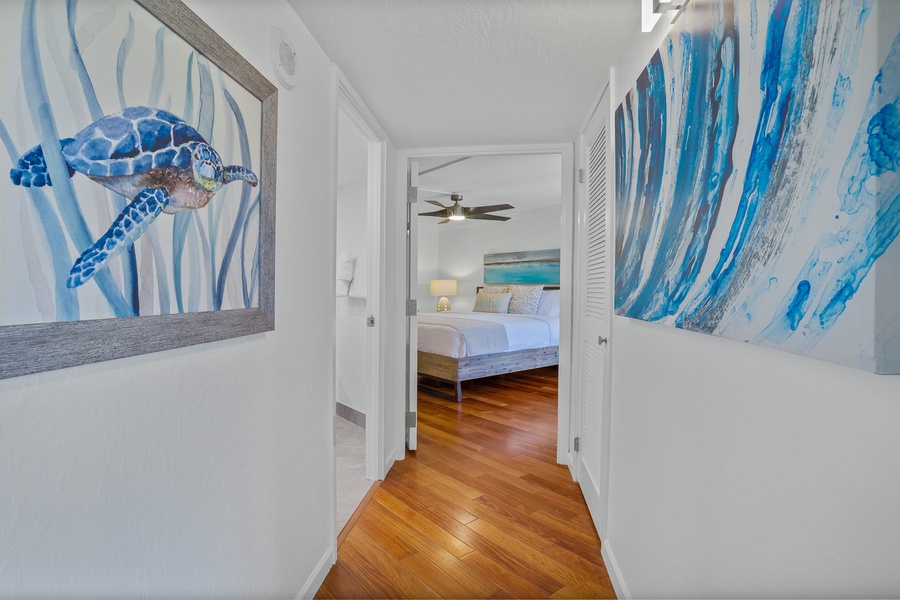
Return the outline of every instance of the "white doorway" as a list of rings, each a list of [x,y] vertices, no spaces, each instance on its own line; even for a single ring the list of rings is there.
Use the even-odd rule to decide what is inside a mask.
[[[417,200],[411,208],[407,236],[409,243],[406,259],[408,300],[415,300],[421,312],[433,311],[438,298],[430,298],[428,292],[429,282],[420,279],[431,278],[429,274],[421,275],[419,267],[420,227],[426,227],[427,246],[434,241],[434,223],[422,224],[423,218],[416,216],[420,211],[418,204],[433,197],[435,191],[454,192],[459,190],[437,190],[426,185],[428,173],[442,165],[450,165],[443,169],[446,174],[452,170],[455,164],[473,163],[479,158],[552,155],[558,160],[559,170],[558,190],[560,203],[556,216],[547,221],[549,227],[555,221],[558,225],[561,270],[558,417],[558,436],[557,461],[564,464],[568,454],[571,357],[571,308],[573,205],[573,147],[569,144],[548,144],[523,146],[446,148],[399,152],[398,160],[398,181],[415,185],[414,193],[409,193],[405,185],[398,192],[404,197]],[[411,342],[407,349],[406,396],[398,412],[404,417],[400,425],[400,432],[407,432],[399,441],[399,457],[411,429],[415,440],[415,419],[407,416],[407,406],[414,406],[417,390],[417,346],[414,342],[416,334],[416,316],[408,313],[408,338]],[[462,296],[456,300],[464,307],[475,296],[474,281],[480,274],[466,273],[461,270],[452,279],[463,280]],[[439,272],[431,260],[425,260],[421,268]],[[489,193],[485,196],[484,203],[495,204]],[[474,157],[463,162],[455,163],[466,157]],[[430,205],[425,211],[435,208]]]
[[[573,339],[573,399],[571,417],[571,434],[579,443],[574,444],[569,459],[570,469],[579,483],[601,539],[606,539],[611,405],[610,354],[613,263],[610,248],[613,202],[613,170],[610,166],[614,155],[613,139],[609,132],[610,114],[609,88],[607,88],[582,130],[578,141],[577,160],[580,174],[575,205],[575,249],[576,259],[574,308],[573,315],[576,335]]]
[[[380,363],[381,330],[383,321],[382,285],[384,254],[382,246],[385,197],[386,159],[386,135],[362,103],[339,70],[335,66],[335,176],[332,199],[333,208],[335,281],[334,384],[336,534],[342,529],[375,480],[383,476],[379,468],[384,451],[383,387]]]

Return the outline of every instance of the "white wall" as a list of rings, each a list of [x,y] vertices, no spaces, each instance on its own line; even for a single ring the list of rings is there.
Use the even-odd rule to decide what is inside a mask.
[[[333,272],[328,255],[334,241],[327,227],[333,105],[331,64],[285,1],[250,3],[189,0],[187,4],[274,83],[268,48],[270,27],[279,26],[298,40],[299,86],[279,95],[276,297],[276,331],[250,337],[0,381],[0,597],[199,596],[294,597],[307,585],[316,590],[311,576],[330,563],[334,542],[334,499],[332,436],[333,386],[328,346],[333,338]]]
[[[418,285],[417,301],[419,311],[426,312],[434,312],[438,299],[430,295],[430,279],[439,279],[439,255],[438,238],[440,230],[437,219],[429,218],[418,218],[418,253],[417,257]]]
[[[458,226],[454,223],[438,226],[438,276],[442,279],[457,279],[459,294],[450,300],[454,311],[471,311],[475,302],[476,287],[483,284],[483,264],[484,254],[493,253],[560,248],[561,238],[561,206],[552,207],[514,216],[509,222],[463,222]],[[420,299],[420,312],[435,312],[438,298]]]
[[[607,552],[611,553],[623,581],[632,597],[896,597],[900,592],[900,503],[900,440],[896,426],[900,419],[900,377],[879,376],[766,348],[615,317],[610,344],[612,367],[612,404]],[[667,32],[660,24],[652,35],[635,34],[635,44],[625,49],[613,73],[612,106],[619,103]]]
[[[366,296],[368,252],[367,187],[368,141],[349,119],[340,111],[338,121],[338,165],[336,253],[339,258],[343,253],[356,258],[354,276],[348,295],[336,297],[336,357],[337,401],[366,415],[366,377],[367,353]]]

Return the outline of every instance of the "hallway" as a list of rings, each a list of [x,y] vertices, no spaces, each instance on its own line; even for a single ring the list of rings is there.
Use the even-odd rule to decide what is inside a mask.
[[[339,546],[338,560],[317,593],[317,598],[615,598],[600,552],[600,543],[577,484],[573,482],[567,468],[556,464],[557,370],[553,367],[465,383],[463,404],[419,394],[419,449],[394,465]]]

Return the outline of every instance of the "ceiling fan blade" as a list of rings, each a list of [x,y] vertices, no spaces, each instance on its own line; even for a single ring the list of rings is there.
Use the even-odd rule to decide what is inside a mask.
[[[510,220],[510,217],[488,214],[479,214],[475,215],[471,215],[467,216],[467,219],[479,220],[483,220],[504,221]]]
[[[466,216],[475,215],[504,210],[514,209],[514,206],[507,204],[497,204],[499,205],[481,206],[471,207],[465,208]]]
[[[438,206],[445,209],[449,209],[451,207],[447,206],[446,206],[439,202],[435,200],[426,200],[426,202],[436,206]]]
[[[451,222],[452,221],[448,218],[447,218],[439,222],[437,223],[439,224],[443,224]]]
[[[419,217],[420,216],[446,217],[448,215],[447,210],[442,210],[424,213],[419,213]]]

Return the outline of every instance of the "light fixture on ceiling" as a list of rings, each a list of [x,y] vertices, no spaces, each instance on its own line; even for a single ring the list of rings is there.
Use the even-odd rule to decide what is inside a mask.
[[[491,212],[505,210],[510,210],[514,208],[512,205],[507,204],[473,207],[466,207],[461,204],[463,197],[461,194],[451,193],[450,196],[453,206],[447,206],[435,200],[427,200],[428,203],[441,207],[442,210],[424,213],[420,213],[419,216],[426,216],[439,217],[444,219],[438,223],[443,224],[452,221],[459,221],[467,219],[480,220],[506,221],[511,218],[490,214]]]
[[[452,207],[448,209],[449,214],[448,214],[447,218],[452,221],[458,221],[465,220],[466,216],[464,213],[464,207],[456,201]]]

